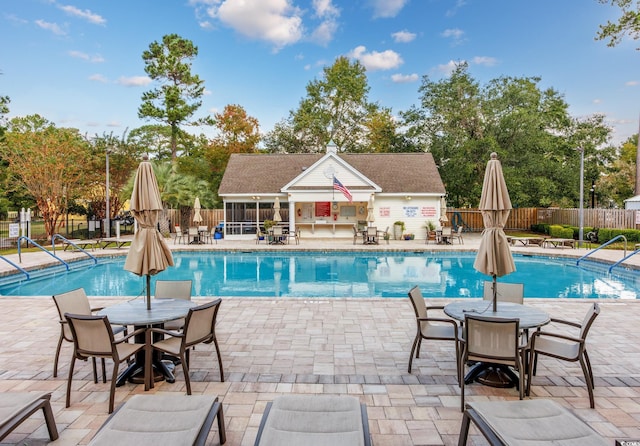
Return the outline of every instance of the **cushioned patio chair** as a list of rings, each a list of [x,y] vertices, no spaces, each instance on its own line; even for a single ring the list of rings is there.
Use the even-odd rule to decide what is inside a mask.
[[[218,419],[218,430],[221,445],[226,442],[226,435],[222,405],[218,402],[218,397],[213,395],[195,395],[191,396],[171,394],[156,394],[154,395],[134,395],[106,420],[89,444],[91,446],[148,446],[169,445],[176,446],[205,445],[212,425],[216,415]]]
[[[475,402],[467,403],[462,422],[458,445],[463,446],[467,443],[470,424],[471,420],[492,446],[550,445],[561,446],[604,446],[612,444],[602,437],[587,424],[569,411],[554,401],[543,399],[534,400]]]
[[[154,298],[159,299],[164,299],[169,298],[176,299],[191,300],[192,280],[157,280],[155,284],[155,289]],[[184,325],[184,317],[176,320],[168,321],[164,323],[164,328],[168,330],[180,330]]]
[[[261,446],[306,445],[355,446],[371,446],[366,406],[353,396],[310,395],[284,395],[276,398],[266,406],[254,445]]]
[[[55,440],[59,437],[50,402],[51,392],[2,392],[0,395],[0,442],[21,424],[35,413],[41,409],[43,410],[44,418],[51,441]],[[27,444],[26,442],[19,444]]]
[[[508,302],[522,304],[524,303],[524,283],[512,283],[496,282],[497,298],[498,302]],[[483,291],[483,300],[493,300],[493,281],[485,281]]]
[[[176,225],[175,227],[175,231],[174,244],[184,242],[185,238],[185,236],[184,232],[181,227],[182,226]]]
[[[71,330],[64,315],[66,313],[89,315],[100,310],[104,307],[91,307],[87,296],[83,288],[79,288],[63,293],[53,295],[53,299],[59,315],[60,329],[60,334],[54,360],[53,377],[57,377],[58,362],[62,344],[65,341],[72,343],[73,341]],[[111,327],[115,335],[124,332],[125,336],[127,331],[126,327],[116,325]],[[95,377],[95,357],[93,360],[94,374]]]
[[[145,348],[145,344],[129,343],[129,339],[137,335],[144,333],[145,329],[141,328],[120,339],[115,340],[107,316],[95,316],[77,315],[66,313],[65,316],[71,329],[74,345],[74,350],[69,371],[66,396],[66,408],[70,407],[71,387],[76,358],[83,360],[90,357],[102,359],[103,382],[106,382],[104,359],[112,359],[114,364],[111,381],[109,404],[109,413],[113,413],[116,382],[118,377],[118,368],[120,363],[126,361],[137,353]],[[94,365],[94,381],[97,382],[96,370]],[[145,383],[149,382],[149,377],[145,376]],[[144,384],[146,390],[149,384]]]
[[[519,319],[495,318],[466,314],[463,330],[463,336],[460,340],[462,347],[462,353],[460,357],[460,376],[461,412],[465,407],[465,378],[463,374],[465,366],[469,361],[477,363],[473,367],[480,367],[487,363],[494,365],[509,366],[515,368],[519,373],[518,385],[519,389],[519,398],[522,399],[524,395],[526,374],[525,363],[526,343],[523,342],[523,338],[520,334]]]
[[[153,349],[180,359],[187,389],[187,394],[191,396],[191,387],[189,373],[189,353],[192,346],[201,343],[214,343],[220,371],[221,382],[224,382],[224,374],[220,352],[215,332],[215,326],[221,299],[219,298],[213,301],[190,309],[185,319],[184,329],[180,332],[170,331],[165,329],[153,328],[147,329],[146,333],[148,350],[146,356],[147,365],[145,369],[150,370]],[[153,333],[168,335],[166,339],[152,342]],[[153,387],[153,379],[149,384]]]
[[[547,327],[543,330],[542,328],[532,334],[529,346],[531,360],[529,366],[529,380],[527,384],[527,395],[530,395],[531,378],[536,374],[538,355],[548,356],[556,359],[573,362],[578,361],[581,366],[589,395],[590,407],[595,408],[593,391],[594,385],[594,378],[586,347],[586,340],[589,330],[601,310],[597,302],[590,306],[581,324],[563,319],[551,318],[551,324],[555,323],[567,327],[573,327],[580,330],[575,334],[549,332]]]
[[[460,244],[464,244],[464,242],[462,234],[463,228],[462,226],[458,226],[458,227],[457,231],[453,232],[452,235],[452,239],[457,239],[458,243]]]
[[[408,293],[416,318],[416,333],[410,353],[408,368],[408,373],[411,373],[413,357],[419,358],[422,339],[431,340],[437,340],[452,341],[455,346],[455,352],[457,379],[460,379],[459,351],[458,336],[458,326],[457,322],[449,318],[435,317],[429,317],[429,311],[433,312],[437,310],[441,311],[445,307],[441,306],[426,306],[425,301],[419,287],[415,285]]]

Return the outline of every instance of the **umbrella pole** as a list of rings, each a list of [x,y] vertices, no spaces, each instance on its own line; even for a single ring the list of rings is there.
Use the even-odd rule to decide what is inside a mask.
[[[151,310],[150,291],[150,276],[148,273],[146,276],[146,296],[147,310]]]
[[[497,286],[496,275],[493,275],[493,282],[492,286],[493,298],[493,311],[494,313],[497,312]]]

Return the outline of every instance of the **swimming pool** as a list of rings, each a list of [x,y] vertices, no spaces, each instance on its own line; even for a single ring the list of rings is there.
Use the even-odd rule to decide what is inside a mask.
[[[305,252],[217,252],[174,253],[174,266],[152,278],[152,292],[155,280],[193,280],[193,296],[290,297],[305,298],[328,297],[344,298],[373,297],[404,298],[412,286],[419,285],[425,297],[482,297],[484,281],[491,278],[474,270],[475,253]],[[637,299],[640,288],[640,273],[621,270],[619,275],[609,275],[605,265],[585,261],[577,268],[573,259],[514,255],[517,271],[497,280],[524,283],[525,297],[564,298],[602,298]],[[136,296],[144,294],[145,279],[123,270],[124,257],[100,260],[97,265],[85,267],[68,272],[59,270],[41,277],[0,286],[0,296],[49,296],[82,286],[90,296]]]

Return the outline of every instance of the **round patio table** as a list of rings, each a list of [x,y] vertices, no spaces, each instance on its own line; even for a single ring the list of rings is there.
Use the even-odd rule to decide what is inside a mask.
[[[497,311],[493,312],[493,300],[486,300],[469,299],[453,302],[444,306],[445,314],[463,323],[466,315],[477,315],[488,317],[511,319],[519,319],[519,329],[527,330],[545,325],[550,322],[550,315],[542,310],[530,306],[508,302],[497,302]],[[466,384],[476,380],[482,384],[494,387],[513,387],[519,379],[511,369],[504,365],[480,362],[468,372],[464,379]]]
[[[160,327],[166,322],[182,318],[186,316],[190,308],[195,307],[196,303],[189,300],[166,298],[164,299],[151,299],[151,309],[147,310],[146,299],[135,299],[106,307],[98,312],[99,315],[106,315],[111,323],[119,325],[133,325],[136,329],[141,328]],[[116,385],[121,386],[128,380],[135,383],[144,383],[144,350],[136,354],[136,359],[118,376]],[[166,380],[172,384],[175,380],[172,370],[163,362],[161,355],[154,355],[152,361],[155,371],[160,372],[152,374],[154,381]],[[136,343],[146,343],[145,334],[135,336]]]

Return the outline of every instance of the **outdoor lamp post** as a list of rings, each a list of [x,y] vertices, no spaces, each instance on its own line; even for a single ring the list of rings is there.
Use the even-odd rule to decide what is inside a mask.
[[[109,187],[110,189],[109,180],[109,158],[110,150],[111,149],[107,148],[105,154],[106,152],[106,183],[105,208],[106,206],[105,213],[105,232],[106,238],[110,238],[110,202]]]
[[[594,209],[595,207],[595,182],[596,181],[592,180],[591,189],[590,188],[591,200],[591,208]]]
[[[580,154],[580,180],[579,203],[579,236],[578,245],[581,249],[583,247],[584,231],[584,208],[583,204],[584,198],[584,148],[578,148],[576,149]]]

